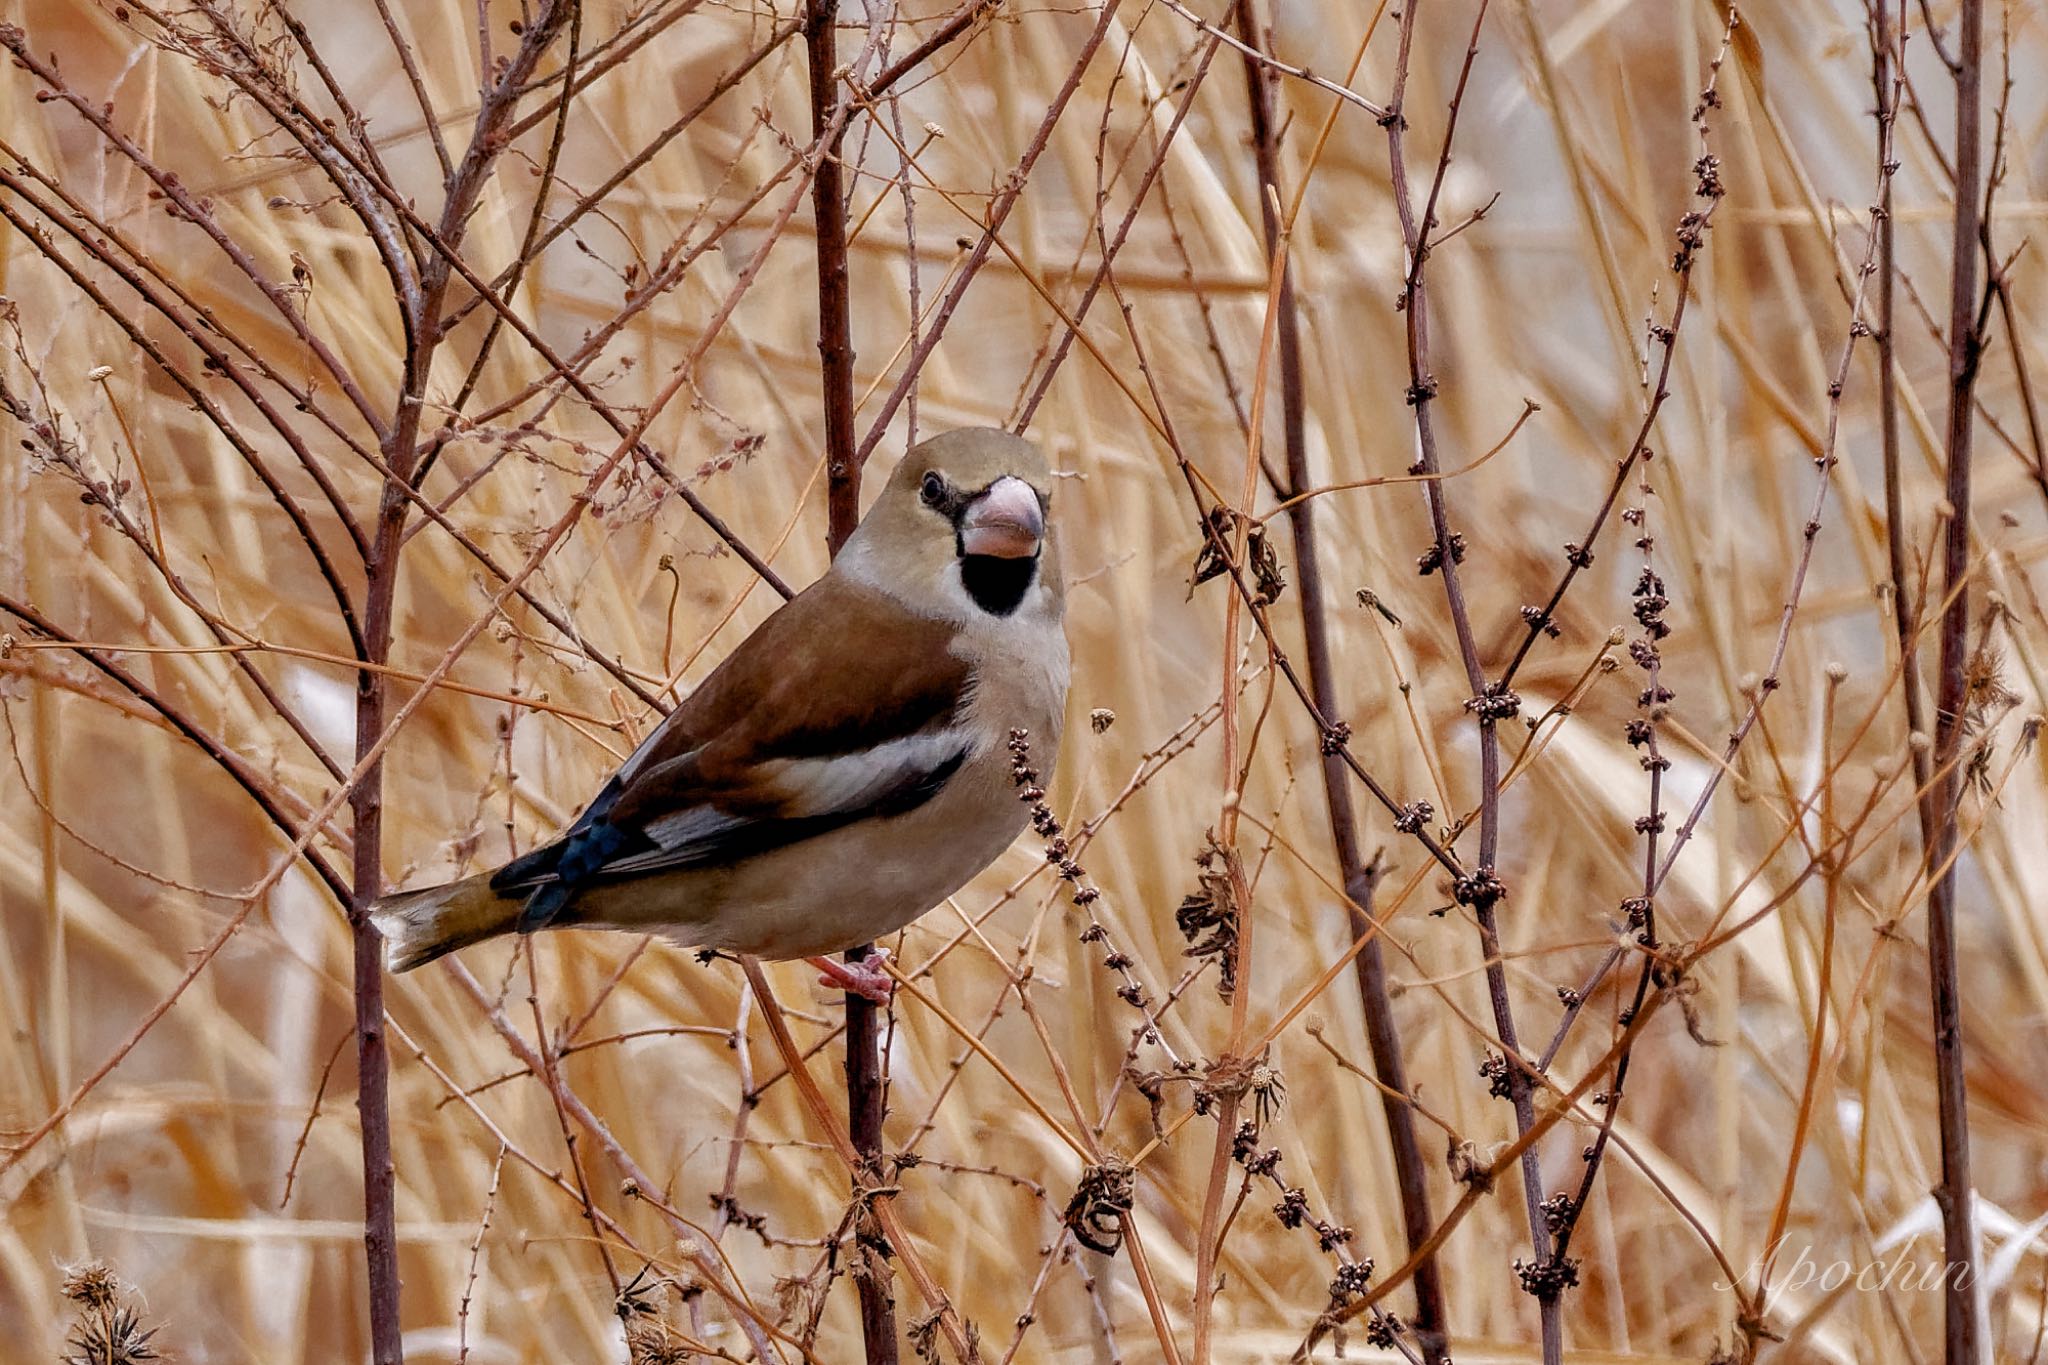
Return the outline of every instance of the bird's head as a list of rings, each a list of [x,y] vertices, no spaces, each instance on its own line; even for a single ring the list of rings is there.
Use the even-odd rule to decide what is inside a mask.
[[[1042,606],[1057,613],[1061,587],[1048,522],[1052,481],[1047,460],[1032,443],[998,428],[969,428],[934,436],[912,448],[897,466],[840,558],[844,567],[928,614],[971,619],[977,614],[1001,617]]]

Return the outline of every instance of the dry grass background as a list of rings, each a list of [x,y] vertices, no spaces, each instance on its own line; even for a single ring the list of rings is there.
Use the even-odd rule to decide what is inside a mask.
[[[1939,1263],[1923,892],[1886,579],[1875,348],[1860,344],[1841,404],[1835,469],[1776,691],[1658,900],[1667,940],[1763,913],[1690,970],[1686,1008],[1658,1014],[1637,1049],[1611,1152],[1576,1243],[1582,1284],[1564,1300],[1574,1360],[1699,1360],[1742,1335],[1711,1244],[1739,1270],[1763,1254],[1801,1112],[1810,1112],[1762,1349],[1771,1359],[1938,1359],[1940,1295],[1921,1289],[1823,1293],[1792,1259]],[[1317,734],[1242,620],[1227,641],[1222,582],[1189,590],[1200,527],[1136,366],[1140,345],[1182,447],[1217,488],[1236,490],[1268,306],[1243,71],[1224,48],[1031,431],[1065,474],[1058,500],[1076,657],[1070,736],[1051,802],[1085,835],[1103,918],[1155,997],[1193,961],[1173,919],[1228,788],[1217,716],[1226,655],[1252,755],[1239,843],[1255,881],[1252,1028],[1264,1030],[1348,947],[1318,772]],[[1645,317],[1669,310],[1674,223],[1690,206],[1690,122],[1724,16],[1710,0],[1492,5],[1463,108],[1441,218],[1453,224],[1500,196],[1432,260],[1434,407],[1447,468],[1494,447],[1532,397],[1542,411],[1479,470],[1449,481],[1482,653],[1492,669],[1582,533],[1647,402]],[[7,1160],[0,1200],[0,1358],[53,1360],[68,1323],[59,1267],[109,1261],[164,1324],[157,1344],[187,1361],[356,1359],[365,1355],[360,1168],[342,910],[301,862],[53,1134]],[[1853,0],[1757,6],[1722,76],[1713,140],[1727,190],[1694,280],[1645,500],[1674,632],[1665,643],[1667,809],[1682,812],[1767,668],[1828,436],[1829,384],[1850,325],[1875,170],[1864,14]],[[1031,837],[901,939],[886,1144],[924,1161],[895,1175],[896,1209],[990,1360],[1160,1360],[1164,1353],[1127,1256],[1081,1251],[1060,1213],[1083,1173],[1040,1111],[1071,1125],[1059,1072],[1111,1151],[1136,1158],[1135,1224],[1186,1352],[1213,1124],[1200,1117],[1153,1145],[1153,1117],[1122,1071],[1136,1018]],[[72,241],[0,235],[0,289],[12,300],[0,373],[30,420],[10,423],[0,500],[0,590],[115,657],[244,760],[291,819],[321,808],[337,784],[51,451],[34,422],[54,423],[90,478],[109,480],[195,602],[255,642],[247,654],[313,740],[354,753],[351,649],[299,537],[244,461],[45,252],[66,257],[196,373],[196,353]],[[13,623],[0,674],[0,1124],[16,1142],[50,1115],[179,984],[192,960],[248,903],[289,842],[211,759],[71,653]],[[809,203],[797,178],[750,199],[810,141],[802,41],[785,42],[548,249],[511,298],[563,351],[615,316],[654,260],[736,221],[589,366],[604,399],[632,420],[697,353],[692,380],[646,429],[687,485],[794,584],[825,564],[816,297]],[[2017,338],[1999,322],[1982,376],[1973,605],[2010,706],[1990,705],[1984,781],[1965,798],[1959,867],[1971,1112],[2000,1358],[2034,1359],[2048,1305],[2048,774],[2025,729],[2042,706],[2047,482],[2037,477],[2015,343],[2038,386],[2048,299],[2033,238],[2045,213],[2048,43],[2042,9],[2015,3],[2008,165],[1990,222],[2011,271]],[[848,1177],[783,1068],[734,965],[619,936],[548,935],[532,946],[564,1083],[678,1211],[688,1232],[621,1188],[627,1172],[593,1132],[578,1147],[625,1273],[647,1262],[688,1284],[693,1244],[800,1338],[824,1292],[815,1356],[857,1358],[854,1291],[820,1270],[848,1221]],[[777,604],[664,483],[628,460],[529,584],[583,646],[512,601],[390,747],[384,865],[393,885],[495,861],[560,827],[655,715],[584,647],[657,693],[687,687]],[[566,1173],[556,1107],[503,1031],[532,1035],[524,972],[508,943],[461,955],[480,991],[434,969],[392,983],[387,997],[407,1353],[419,1361],[616,1359],[623,1354],[600,1255]],[[1637,754],[1623,741],[1641,679],[1609,632],[1629,623],[1637,531],[1619,523],[1520,676],[1500,853],[1513,993],[1533,1053],[1617,935],[1617,904],[1641,890]],[[197,195],[386,413],[403,354],[389,283],[358,223],[245,97],[87,0],[0,4],[65,79]],[[850,254],[861,429],[903,369],[912,258],[928,308],[1097,23],[1090,7],[1008,5],[898,87],[900,123],[855,120]],[[1175,8],[1129,0],[950,325],[916,393],[919,431],[1009,418],[1194,73],[1204,36]],[[1415,558],[1432,541],[1423,496],[1411,483],[1329,493],[1319,503],[1338,692],[1359,760],[1403,800],[1428,799],[1436,824],[1479,798],[1467,690],[1442,593]],[[1387,142],[1367,113],[1346,109],[1315,165],[1292,244],[1305,339],[1306,436],[1319,480],[1398,475],[1414,457]],[[1477,938],[1446,882],[1374,806],[1392,978],[1440,1216],[1460,1192],[1443,1160],[1447,1128],[1484,1158],[1514,1135],[1478,1070],[1492,1040]],[[1383,1275],[1407,1256],[1359,1003],[1347,972],[1278,1036],[1270,1060],[1287,1092],[1258,1142]],[[44,81],[0,72],[0,129],[359,440],[367,430],[279,313]],[[768,39],[781,13],[729,4],[589,0],[586,55],[627,24],[651,36],[575,100],[545,213],[587,194]],[[1899,327],[1907,546],[1928,563],[1938,535],[1952,92],[1914,17],[1911,100],[1899,123]],[[574,396],[528,403],[450,442],[425,488],[501,566],[538,545],[617,441]],[[1328,1305],[1337,1261],[1255,1181],[1222,1239],[1215,1354],[1230,1361],[1286,1357]],[[1457,1360],[1537,1359],[1535,1306],[1511,1264],[1530,1251],[1511,1174],[1440,1250]],[[397,182],[437,212],[442,169],[375,6],[297,7]],[[400,678],[441,662],[499,585],[447,534],[428,524],[406,545],[393,654]],[[459,158],[476,106],[476,13],[441,0],[390,7]],[[1408,107],[1418,177],[1432,165],[1472,19],[1470,0],[1420,10]],[[462,249],[486,276],[518,256],[553,120],[511,146]],[[1374,18],[1374,5],[1284,0],[1271,13],[1275,50],[1338,80]],[[800,966],[770,972],[813,1073],[842,1104],[839,1006]],[[1219,1056],[1230,1018],[1212,966],[1162,1014],[1175,1056]],[[339,555],[348,549],[320,495],[244,397],[204,378]],[[1593,998],[1550,1073],[1574,1087],[1617,1038],[1631,968]],[[1307,170],[1332,97],[1311,83],[1279,81],[1284,198]],[[368,516],[379,480],[339,437],[290,410],[347,504]],[[546,376],[527,343],[496,341],[472,414]],[[675,1329],[744,1357],[748,1342],[716,1294],[676,1300]],[[1540,1146],[1551,1188],[1571,1188],[1601,1111],[1571,1114]],[[451,337],[429,385],[431,431],[480,338],[482,311]],[[1350,85],[1383,100],[1396,29],[1382,20]],[[921,171],[906,234],[899,125]],[[895,52],[946,12],[913,4]],[[876,454],[878,475],[904,447],[900,410]],[[348,819],[314,842],[347,866]],[[1191,1088],[1169,1084],[1160,1118],[1186,1117]],[[275,16],[241,15],[291,58]],[[320,80],[300,56],[294,80],[317,103]],[[1297,641],[1293,589],[1274,618]]]

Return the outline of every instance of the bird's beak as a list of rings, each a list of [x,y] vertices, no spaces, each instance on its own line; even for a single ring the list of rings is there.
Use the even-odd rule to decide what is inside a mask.
[[[1038,553],[1044,536],[1044,519],[1036,492],[1026,481],[1012,476],[1001,477],[967,506],[960,524],[960,537],[963,554],[1013,559],[1030,558]]]

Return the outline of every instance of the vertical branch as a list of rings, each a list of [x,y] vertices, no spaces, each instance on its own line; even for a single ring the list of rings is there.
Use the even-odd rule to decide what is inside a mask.
[[[383,480],[370,553],[366,560],[364,617],[356,712],[358,781],[351,794],[354,873],[349,916],[354,952],[354,974],[372,1355],[376,1365],[402,1365],[393,1171],[390,1141],[387,1048],[384,1035],[382,940],[367,914],[381,891],[382,769],[387,703],[386,675],[405,528],[419,462],[419,430],[434,357],[443,331],[438,318],[468,220],[507,143],[503,130],[515,110],[519,90],[574,12],[579,0],[554,0],[524,32],[519,50],[503,69],[484,68],[485,86],[469,147],[450,179],[437,236],[443,252],[426,260],[415,288],[396,291],[407,343],[397,409],[382,435]],[[367,224],[373,234],[399,235],[398,225],[383,219]],[[365,215],[381,203],[365,196]]]
[[[812,187],[816,240],[819,310],[819,348],[822,372],[828,487],[828,545],[835,554],[858,523],[862,468],[866,452],[856,450],[854,431],[853,372],[847,256],[847,228],[840,151],[843,123],[840,130],[816,149],[817,162]],[[836,0],[808,0],[803,32],[807,43],[813,138],[823,138],[832,125],[837,104]]]
[[[1901,686],[1910,733],[1928,734],[1917,660],[1920,603],[1908,586],[1913,580],[1907,547],[1902,486],[1894,309],[1896,290],[1895,236],[1890,171],[1896,156],[1895,132],[1901,80],[1895,66],[1905,28],[1905,0],[1901,0],[1897,36],[1893,35],[1887,0],[1871,0],[1873,77],[1876,97],[1877,153],[1880,184],[1876,294],[1880,433],[1883,459],[1887,544],[1892,610],[1900,651]],[[1931,758],[1927,751],[1908,744],[1916,791],[1919,795],[1923,842],[1935,823],[1932,815]]]
[[[1943,1175],[1935,1196],[1942,1211],[1945,1237],[1945,1358],[1949,1365],[1974,1365],[1980,1358],[1975,1306],[1977,1249],[1966,1106],[1967,1100],[1955,930],[1955,867],[1962,782],[1957,759],[1964,736],[1969,615],[1967,582],[1971,515],[1973,393],[1983,348],[1977,265],[1981,231],[1980,91],[1982,56],[1982,0],[1963,0],[1956,65],[1957,110],[1949,356],[1949,406],[1946,437],[1946,518],[1942,558],[1946,603],[1940,634],[1940,665],[1935,722],[1935,777],[1926,852],[1928,867],[1942,869],[1929,894],[1928,952]]]
[[[845,200],[839,154],[844,124],[815,150],[818,160],[812,186],[818,279],[819,329],[828,483],[828,546],[835,556],[858,524],[864,451],[856,448]],[[880,1161],[886,1102],[876,1005],[850,992],[845,996],[849,1135],[872,1184]],[[833,127],[837,104],[836,0],[808,0],[805,22],[813,137],[823,139]],[[866,1361],[894,1364],[899,1354],[894,1307],[887,1283],[876,1275],[856,1276]],[[846,952],[850,962],[867,958],[873,947],[863,943]]]
[[[1416,1133],[1399,1034],[1390,999],[1381,944],[1374,935],[1353,960],[1368,1042],[1381,1093],[1409,1253],[1420,1252],[1433,1227],[1425,1168]],[[1317,544],[1314,499],[1304,499],[1290,510],[1289,520],[1299,585],[1305,666],[1316,709],[1326,718],[1339,716]],[[1354,938],[1367,933],[1379,870],[1362,857],[1349,781],[1342,756],[1325,746],[1320,765],[1328,815]],[[1305,440],[1305,404],[1297,300],[1290,266],[1284,268],[1278,299],[1278,340],[1287,498],[1297,498],[1311,488]],[[1256,53],[1263,49],[1251,0],[1237,0],[1236,23],[1248,50],[1244,59],[1263,222],[1269,253],[1277,250],[1281,226],[1266,187],[1278,190],[1278,149],[1270,79]],[[1415,1332],[1425,1360],[1434,1365],[1447,1359],[1443,1288],[1434,1255],[1422,1259],[1413,1277],[1416,1302]]]
[[[1671,632],[1662,615],[1669,605],[1665,585],[1656,570],[1655,545],[1649,518],[1656,494],[1650,477],[1651,452],[1645,451],[1641,465],[1640,502],[1622,512],[1623,520],[1637,529],[1643,564],[1633,594],[1633,614],[1643,632],[1629,644],[1630,659],[1645,672],[1647,685],[1638,695],[1638,715],[1627,723],[1623,733],[1629,747],[1641,750],[1639,762],[1648,776],[1647,814],[1636,822],[1644,837],[1642,896],[1623,902],[1632,940],[1643,956],[1633,997],[1620,1016],[1625,1024],[1642,1012],[1653,982],[1661,988],[1675,981],[1663,963],[1655,910],[1659,868],[1659,842],[1665,826],[1663,774],[1672,764],[1662,753],[1658,735],[1674,696],[1661,679],[1661,643]],[[1574,1234],[1589,1203],[1620,1111],[1634,1053],[1631,1047],[1618,1056],[1596,1136],[1583,1155],[1583,1172],[1575,1194],[1557,1193],[1542,1208],[1554,1238],[1550,1263],[1560,1284],[1576,1281],[1576,1267],[1568,1255]]]
[[[381,892],[383,793],[381,756],[372,757],[385,729],[386,689],[383,667],[388,661],[403,524],[408,503],[398,485],[410,469],[419,406],[413,382],[426,372],[416,347],[408,358],[406,420],[400,422],[383,451],[392,476],[385,481],[366,578],[362,662],[357,678],[356,739],[358,761],[373,759],[351,792],[353,871],[348,917],[353,950],[359,1111],[362,1151],[372,1361],[377,1365],[403,1365],[395,1220],[395,1179],[390,1140],[387,1045],[384,1035],[382,939],[367,912]]]
[[[1209,1067],[1212,1078],[1244,1067],[1243,1043],[1251,991],[1251,949],[1256,923],[1251,911],[1251,895],[1236,846],[1243,787],[1251,759],[1248,746],[1241,760],[1238,711],[1241,701],[1238,644],[1244,599],[1235,594],[1227,596],[1222,644],[1223,676],[1219,699],[1223,800],[1216,831],[1236,934],[1229,950],[1235,988],[1231,991],[1230,1029],[1222,1056]],[[1215,1295],[1221,1286],[1214,1269],[1221,1249],[1220,1220],[1245,1086],[1220,1083],[1215,1094],[1217,1132],[1196,1242],[1192,1361],[1197,1365],[1210,1365]],[[1290,240],[1284,227],[1272,242],[1264,318],[1253,381],[1239,507],[1248,509],[1256,497],[1269,375],[1277,342],[1280,298]],[[1248,517],[1233,518],[1227,560],[1239,574],[1249,560]]]
[[[1433,478],[1425,487],[1434,540],[1431,557],[1442,581],[1471,695],[1465,703],[1477,720],[1480,755],[1479,846],[1476,869],[1457,884],[1456,899],[1471,909],[1478,927],[1492,1018],[1503,1049],[1507,1088],[1519,1138],[1529,1135],[1536,1121],[1529,1064],[1522,1054],[1501,952],[1496,911],[1507,890],[1496,873],[1500,828],[1500,747],[1496,724],[1517,714],[1520,702],[1505,685],[1489,682],[1481,659],[1458,566],[1464,541],[1452,531],[1445,486]],[[1433,476],[1440,471],[1431,404],[1439,387],[1429,365],[1429,312],[1424,270],[1432,249],[1438,200],[1448,166],[1459,111],[1469,79],[1487,9],[1486,0],[1478,8],[1450,106],[1442,145],[1423,212],[1417,217],[1408,178],[1403,109],[1417,5],[1413,0],[1403,8],[1393,99],[1383,121],[1388,137],[1392,187],[1409,263],[1402,299],[1409,364],[1408,402],[1414,408],[1418,455],[1414,472]],[[1524,1194],[1534,1261],[1522,1280],[1538,1300],[1545,1365],[1558,1365],[1563,1359],[1560,1268],[1551,1259],[1551,1240],[1542,1207],[1545,1197],[1537,1144],[1529,1142],[1520,1153]]]

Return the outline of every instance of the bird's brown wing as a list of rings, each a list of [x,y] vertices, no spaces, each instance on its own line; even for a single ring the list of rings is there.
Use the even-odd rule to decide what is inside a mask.
[[[502,868],[492,881],[500,891],[555,882],[562,894],[535,898],[550,919],[578,883],[597,877],[634,875],[749,856],[860,818],[908,809],[935,794],[965,757],[967,740],[956,725],[971,680],[967,665],[950,651],[951,628],[907,611],[879,592],[831,574],[764,621],[635,751],[561,840]]]

